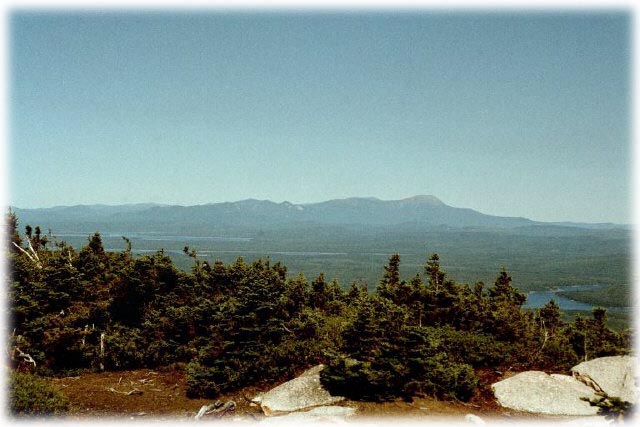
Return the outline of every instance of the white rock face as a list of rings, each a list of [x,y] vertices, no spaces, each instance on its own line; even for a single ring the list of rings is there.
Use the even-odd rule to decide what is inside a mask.
[[[336,396],[331,396],[322,386],[320,382],[320,372],[325,366],[319,365],[306,371],[298,377],[282,384],[265,393],[261,396],[260,403],[262,409],[265,415],[270,416],[288,412],[298,411],[317,406],[331,405],[340,401],[344,400],[344,397]]]
[[[598,390],[604,392],[611,397],[617,397],[632,404],[636,402],[637,393],[635,368],[637,361],[636,357],[626,356],[612,356],[599,358],[581,363],[571,369],[574,377]]]
[[[505,407],[516,410],[534,413],[553,415],[569,415],[573,416],[596,415],[599,409],[592,406],[587,402],[580,399],[581,397],[592,398],[596,397],[594,390],[570,376],[556,375],[552,376],[540,371],[526,371],[491,385],[499,404]]]

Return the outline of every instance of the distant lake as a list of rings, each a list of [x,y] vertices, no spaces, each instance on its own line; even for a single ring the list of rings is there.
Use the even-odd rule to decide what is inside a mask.
[[[104,232],[100,234],[104,238],[120,238],[124,236],[131,239],[135,239],[143,241],[166,241],[173,242],[196,241],[241,242],[249,242],[254,239],[250,237],[234,237],[212,236],[194,236],[172,235],[164,235],[159,233],[147,232]],[[79,237],[86,238],[89,233],[72,232],[67,233],[56,233],[56,237]]]
[[[298,251],[269,251],[269,255],[283,255],[308,257],[317,256],[343,256],[348,254],[344,252],[320,252]],[[264,255],[264,251],[238,250],[199,250],[198,254],[204,255],[211,254],[236,254],[243,255],[241,254]],[[132,253],[140,254],[153,253],[157,252],[157,249],[133,249]],[[163,252],[179,254],[184,252],[181,250],[167,250],[163,249]],[[121,249],[113,248],[107,248],[106,251],[118,251]]]
[[[561,310],[572,310],[591,311],[594,305],[571,299],[558,294],[558,292],[567,291],[571,291],[590,290],[602,288],[604,285],[595,284],[597,285],[576,285],[557,288],[553,290],[537,291],[532,291],[527,294],[527,300],[523,308],[532,309],[541,308],[552,299],[557,303]],[[615,312],[627,312],[632,309],[629,307],[605,307],[608,311]]]

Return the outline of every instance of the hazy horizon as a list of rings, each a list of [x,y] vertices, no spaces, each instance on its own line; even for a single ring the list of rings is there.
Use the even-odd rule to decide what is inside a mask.
[[[353,197],[374,197],[384,200],[397,200],[429,193],[451,206],[469,208],[489,215],[519,217],[552,222],[631,223],[631,14],[623,11],[530,12],[424,12],[301,13],[171,12],[55,12],[15,11],[10,14],[8,188],[8,204],[22,208],[102,204],[111,205],[149,203],[184,206],[254,199],[303,204]]]

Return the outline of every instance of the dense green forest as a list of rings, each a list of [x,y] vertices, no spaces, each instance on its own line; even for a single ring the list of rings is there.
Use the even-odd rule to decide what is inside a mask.
[[[501,267],[507,266],[522,292],[545,290],[576,285],[599,285],[608,284],[629,290],[631,235],[627,229],[590,229],[536,226],[512,229],[451,229],[434,227],[425,229],[406,226],[329,226],[293,225],[289,227],[254,229],[222,230],[179,230],[153,233],[129,232],[113,225],[102,233],[104,247],[109,250],[120,251],[127,247],[121,236],[130,238],[134,253],[150,253],[162,248],[178,268],[189,271],[193,261],[181,251],[185,245],[197,249],[200,259],[213,263],[217,258],[226,263],[233,263],[238,256],[253,259],[269,257],[286,265],[289,275],[304,272],[307,277],[317,277],[321,272],[330,280],[336,278],[344,285],[357,280],[368,285],[372,293],[390,253],[399,253],[402,257],[401,277],[406,281],[422,268],[428,253],[438,253],[449,276],[458,281],[470,283],[480,280],[490,284]],[[86,243],[86,236],[97,229],[83,228],[76,224],[66,223],[64,229],[52,228],[70,244],[78,248]],[[629,300],[616,300],[618,306],[629,305]]]
[[[376,401],[424,395],[468,401],[486,385],[481,383],[477,372],[484,368],[517,370],[534,369],[563,371],[585,359],[630,352],[630,330],[615,331],[606,326],[607,311],[596,307],[590,317],[577,316],[570,322],[562,321],[560,309],[553,301],[538,310],[524,310],[526,296],[520,292],[505,269],[497,270],[491,285],[458,283],[447,276],[436,253],[428,257],[421,269],[408,279],[400,278],[400,255],[391,253],[373,292],[355,282],[345,287],[320,273],[309,281],[303,274],[289,276],[285,266],[268,258],[246,263],[241,257],[230,263],[203,260],[190,246],[182,249],[192,262],[188,271],[176,267],[170,257],[162,251],[141,255],[133,254],[131,242],[125,238],[123,251],[106,251],[99,232],[89,236],[85,245],[78,249],[43,234],[39,227],[26,226],[21,234],[16,215],[7,216],[10,326],[9,337],[16,369],[43,375],[68,375],[85,371],[115,370],[174,365],[186,369],[189,395],[210,397],[249,385],[273,383],[287,379],[309,366],[324,362],[321,380],[332,393],[356,399]]]
[[[608,286],[599,287],[594,289],[577,291],[564,291],[558,292],[558,294],[574,300],[581,301],[590,304],[598,304],[609,307],[630,306],[632,305],[632,290],[628,287],[624,286],[606,285]]]

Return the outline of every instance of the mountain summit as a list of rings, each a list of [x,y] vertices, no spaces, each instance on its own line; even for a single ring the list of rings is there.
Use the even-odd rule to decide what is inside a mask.
[[[432,195],[419,195],[415,196],[400,200],[402,202],[406,202],[423,203],[435,205],[444,205],[444,204],[441,200],[436,197]]]

